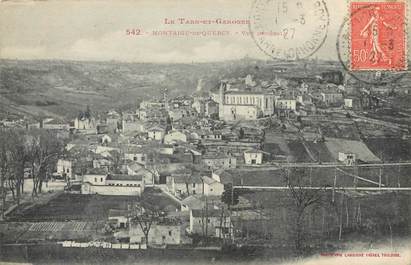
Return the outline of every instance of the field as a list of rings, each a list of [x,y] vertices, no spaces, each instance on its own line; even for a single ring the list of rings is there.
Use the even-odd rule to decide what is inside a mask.
[[[128,204],[139,201],[139,197],[119,196],[84,195],[78,194],[72,194],[64,193],[44,204],[39,204],[20,212],[18,210],[9,215],[9,220],[14,221],[56,221],[79,220],[84,220],[107,219],[109,209],[126,209]]]
[[[347,240],[353,237],[357,240],[366,242],[375,241],[379,238],[386,240],[389,236],[391,224],[393,237],[409,236],[411,232],[411,226],[409,221],[411,217],[411,212],[408,206],[411,199],[411,193],[407,192],[399,193],[392,192],[380,193],[363,193],[359,194],[338,192],[335,196],[335,203],[332,202],[332,192],[328,191],[322,195],[321,201],[314,206],[308,207],[304,213],[304,224],[305,238],[310,244],[321,245],[327,242],[338,241],[339,213],[343,210],[343,222],[342,239]],[[293,233],[295,229],[295,204],[290,192],[286,191],[268,191],[266,192],[250,192],[242,195],[255,207],[261,211],[263,217],[258,217],[254,220],[243,220],[239,212],[239,217],[234,219],[235,225],[243,231],[243,236],[249,242],[264,242],[280,246],[284,244],[293,245]]]
[[[86,222],[82,221],[56,222],[40,222],[32,223],[29,229],[21,235],[18,239],[18,241],[25,241],[23,242],[31,241],[54,240],[63,240],[88,239],[91,237],[98,235],[99,232],[101,232],[105,222],[103,221]]]
[[[354,176],[358,176],[367,179],[375,183],[366,182],[368,181],[358,180],[357,185],[359,187],[378,187],[379,177],[381,173],[381,179],[382,185],[389,187],[411,187],[411,181],[410,177],[411,171],[411,166],[387,166],[381,169],[378,167],[338,167],[337,169],[333,167],[325,167],[307,168],[304,170],[289,169],[290,177],[297,173],[305,175],[304,183],[312,183],[310,185],[322,187],[326,186],[330,187],[333,186],[334,180],[334,176],[337,176],[337,181],[336,186],[341,187],[354,187]],[[286,179],[287,169],[263,170],[248,170],[234,169],[228,171],[233,177],[234,181],[234,185],[255,186],[287,186]]]
[[[0,224],[0,230],[3,237],[0,241],[10,243],[31,242],[35,242],[49,240],[56,241],[54,240],[85,239],[90,238],[99,234],[104,226],[104,221],[85,222],[83,221],[69,221],[63,222],[49,221],[47,222],[9,222]]]
[[[325,144],[333,157],[337,160],[339,152],[352,153],[356,154],[356,159],[361,160],[365,162],[379,162],[380,160],[376,155],[372,153],[364,143],[360,141],[349,140],[338,138],[326,138]]]
[[[164,194],[151,189],[146,189],[142,197],[128,196],[105,196],[96,194],[90,195],[63,193],[44,204],[37,204],[32,207],[14,211],[7,217],[11,221],[27,221],[31,222],[46,221],[70,221],[74,220],[81,221],[107,220],[109,209],[124,209],[141,201],[148,207],[155,204],[161,209],[174,211],[180,206]]]
[[[307,147],[315,158],[317,160],[315,161],[326,162],[334,162],[335,160],[332,156],[330,152],[326,146],[324,142],[318,142],[316,143],[312,141],[306,141],[305,143]]]
[[[327,122],[329,123],[324,123],[320,124],[320,127],[322,132],[325,137],[338,138],[350,139],[355,140],[359,140],[360,138],[357,130],[354,125],[350,124],[336,123]]]
[[[300,140],[295,140],[297,141],[290,141],[288,142],[288,146],[291,152],[293,162],[315,162],[310,156],[307,152],[303,144]]]
[[[64,193],[58,195],[45,203],[36,204],[31,207],[22,207],[10,213],[7,217],[7,222],[0,223],[0,241],[15,242],[23,242],[53,240],[68,240],[73,239],[84,240],[89,240],[96,237],[101,237],[104,225],[108,219],[108,214],[110,209],[125,209],[129,206],[141,203],[147,207],[151,207],[154,205],[165,211],[174,211],[180,206],[164,194],[153,189],[147,188],[142,197],[126,196],[114,196],[88,195]]]
[[[392,161],[411,160],[411,142],[408,138],[404,140],[399,138],[368,138],[364,141],[372,152],[380,157],[382,161]]]

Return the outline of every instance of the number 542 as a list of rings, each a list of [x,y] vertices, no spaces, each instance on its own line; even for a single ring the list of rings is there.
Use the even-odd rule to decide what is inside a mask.
[[[126,35],[140,35],[141,33],[140,29],[126,29]]]

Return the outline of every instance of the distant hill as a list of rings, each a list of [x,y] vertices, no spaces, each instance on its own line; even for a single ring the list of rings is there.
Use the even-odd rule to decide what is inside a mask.
[[[202,77],[204,89],[208,89],[213,86],[222,75],[224,67],[217,64],[149,64],[106,62],[42,61],[24,61],[0,60],[0,113],[11,113],[29,116],[50,116],[71,118],[88,105],[95,111],[101,111],[113,108],[135,107],[141,100],[161,95],[164,88],[168,88],[170,96],[185,94],[189,94],[195,91],[198,80]]]

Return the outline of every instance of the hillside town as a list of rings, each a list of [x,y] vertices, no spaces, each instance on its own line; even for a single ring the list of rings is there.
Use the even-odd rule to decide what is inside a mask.
[[[222,80],[211,90],[203,89],[201,79],[192,94],[170,97],[166,88],[160,97],[143,99],[137,106],[125,110],[93,111],[93,106],[86,106],[69,121],[44,116],[41,120],[27,119],[5,119],[1,121],[2,140],[14,138],[9,131],[19,131],[16,143],[24,143],[19,151],[7,150],[7,143],[1,142],[3,166],[15,167],[9,153],[25,157],[18,173],[1,169],[2,185],[2,210],[1,243],[51,242],[67,248],[87,247],[136,250],[159,249],[198,249],[215,250],[230,246],[258,249],[294,249],[294,253],[341,246],[356,233],[362,234],[368,246],[390,232],[390,238],[410,234],[411,212],[404,210],[411,201],[407,191],[411,190],[409,175],[411,167],[410,111],[397,108],[392,103],[393,96],[408,95],[409,88],[394,89],[388,86],[369,88],[351,84],[340,71],[327,71],[314,76],[299,78],[277,77],[262,79],[249,74]],[[12,227],[18,221],[19,227]]]

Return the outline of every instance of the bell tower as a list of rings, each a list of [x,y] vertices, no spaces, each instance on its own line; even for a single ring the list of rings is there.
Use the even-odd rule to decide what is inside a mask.
[[[224,106],[225,102],[224,98],[224,94],[226,86],[226,83],[222,81],[220,82],[219,93],[219,119],[222,120],[223,120],[224,112]]]

